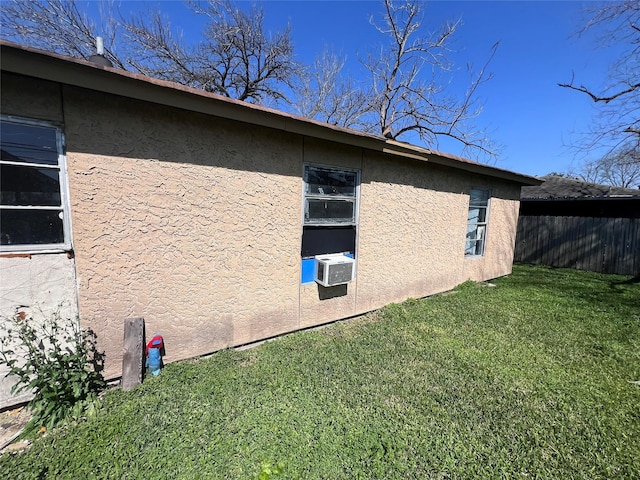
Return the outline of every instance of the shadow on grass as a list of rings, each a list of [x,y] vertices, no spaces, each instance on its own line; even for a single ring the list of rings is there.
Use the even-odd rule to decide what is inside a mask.
[[[640,283],[640,275],[638,275],[627,280],[619,282],[611,282],[612,287],[613,286],[620,285],[629,285],[636,284]]]
[[[535,288],[546,287],[555,292],[557,296],[573,298],[577,301],[585,301],[595,306],[603,304],[612,304],[627,308],[640,310],[640,276],[634,277],[629,277],[617,275],[612,275],[539,265],[535,266],[520,264],[515,264],[513,273],[509,278],[511,282],[524,288]],[[534,267],[539,275],[528,275],[527,270]]]

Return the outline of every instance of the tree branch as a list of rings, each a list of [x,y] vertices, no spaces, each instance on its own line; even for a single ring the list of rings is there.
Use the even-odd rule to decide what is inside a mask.
[[[600,96],[595,94],[590,90],[586,87],[582,85],[578,87],[575,86],[571,83],[558,83],[558,86],[565,88],[567,88],[587,94],[594,102],[599,102],[608,103],[630,93],[634,92],[640,88],[640,83],[633,84],[626,89],[609,96]]]

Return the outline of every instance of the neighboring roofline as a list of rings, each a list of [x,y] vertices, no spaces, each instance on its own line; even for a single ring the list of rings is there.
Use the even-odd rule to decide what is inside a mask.
[[[523,197],[519,200],[522,202],[589,202],[599,202],[604,201],[609,202],[618,201],[616,202],[636,201],[640,200],[640,196],[603,196],[601,197],[594,196],[590,197],[551,197],[547,198],[533,197]]]
[[[615,199],[640,199],[640,190],[610,185],[599,184],[588,182],[574,178],[552,174],[548,174],[540,178],[544,183],[538,187],[532,186],[523,188],[521,194],[521,200],[531,201],[536,200],[548,201],[563,200],[571,201],[576,200],[596,200],[608,198]]]
[[[0,39],[1,70],[13,73],[56,82],[191,111],[302,135],[368,149],[396,156],[445,166],[514,182],[524,185],[540,185],[542,181],[534,177],[475,162],[455,156],[388,139],[381,136],[335,126],[229,98],[178,84],[115,68],[97,65],[87,61],[40,50]]]

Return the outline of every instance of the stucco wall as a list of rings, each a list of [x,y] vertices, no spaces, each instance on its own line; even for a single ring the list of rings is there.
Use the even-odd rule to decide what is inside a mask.
[[[15,115],[40,120],[50,121],[62,126],[63,120],[61,88],[59,84],[18,75],[8,74],[3,72],[0,80],[2,89],[2,95],[0,95],[0,110],[3,115]]]
[[[491,190],[491,195],[488,213],[488,221],[485,253],[484,257],[470,257],[465,259],[463,263],[463,272],[460,281],[472,280],[477,281],[487,280],[512,273],[512,269],[519,205],[520,187],[484,178],[477,178],[472,180],[472,186]],[[468,196],[464,214],[466,219],[468,203]]]
[[[420,297],[447,290],[467,280],[482,281],[510,273],[512,263],[518,207],[519,187],[494,180],[432,165],[428,168],[416,162],[395,160],[391,169],[388,158],[381,154],[367,153],[363,167],[358,260],[359,278],[356,311],[364,312],[413,297]],[[482,257],[464,257],[470,188],[488,188],[492,194],[486,254]]]
[[[7,325],[7,319],[15,316],[17,312],[22,312],[35,321],[53,318],[56,314],[63,318],[75,320],[77,316],[76,287],[74,261],[64,254],[55,254],[0,257],[0,327],[0,333]],[[10,391],[15,382],[12,377],[4,378],[8,370],[0,367],[0,408],[27,400],[32,396],[26,392],[13,397]]]
[[[168,362],[186,358],[355,315],[412,297],[420,297],[449,289],[468,279],[484,280],[510,273],[518,206],[519,186],[491,178],[324,141],[66,86],[55,93],[63,99],[79,308],[81,323],[97,332],[100,347],[107,352],[106,376],[120,375],[124,318],[144,316],[148,336],[158,332],[164,335]],[[356,280],[348,285],[329,289],[300,282],[302,224],[302,174],[304,162],[360,169],[361,175]],[[472,187],[492,189],[486,256],[465,260],[464,249],[469,193]]]
[[[358,287],[358,310],[366,311],[411,297],[419,297],[451,288],[459,281],[462,260],[460,239],[464,237],[467,214],[461,215],[466,205],[460,174],[436,167],[428,168],[416,162],[404,161],[394,162],[393,168],[389,168],[389,159],[380,154],[367,154],[363,170],[359,244],[359,262],[360,280]]]
[[[75,269],[75,262],[72,256],[64,253],[19,255],[11,254],[0,256],[0,329],[7,325],[2,319],[12,317],[20,310],[35,319],[50,318],[55,314],[72,319],[77,318],[77,307]],[[12,115],[47,121],[62,126],[62,115],[60,89],[59,85],[49,82],[36,81],[30,78],[2,74],[2,94],[0,98],[0,110],[3,115]],[[28,400],[32,396],[26,392],[14,397],[10,392],[11,388],[15,382],[10,378],[5,378],[6,370],[0,368],[0,408]]]
[[[112,97],[97,98],[89,92],[71,88],[64,94],[74,234],[78,265],[80,310],[83,322],[95,329],[107,353],[107,375],[118,374],[121,360],[124,317],[144,316],[148,335],[158,332],[164,336],[168,362],[298,329],[301,169],[302,139],[201,116]]]

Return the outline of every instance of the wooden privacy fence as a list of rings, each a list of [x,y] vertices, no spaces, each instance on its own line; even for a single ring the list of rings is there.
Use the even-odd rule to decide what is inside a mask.
[[[604,273],[640,276],[640,218],[603,218],[568,216],[520,216],[517,230],[515,256],[515,261],[519,262],[593,271]]]

